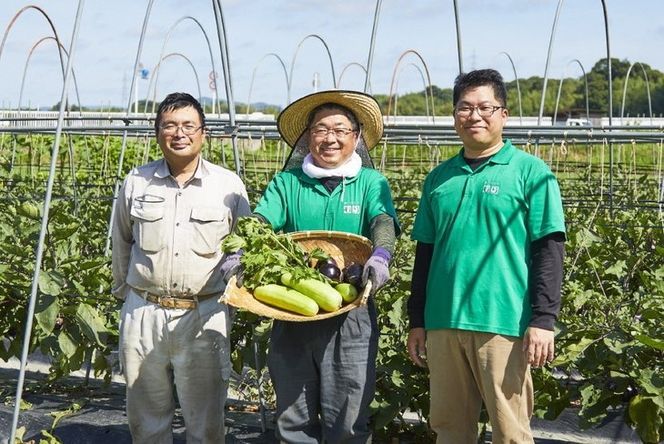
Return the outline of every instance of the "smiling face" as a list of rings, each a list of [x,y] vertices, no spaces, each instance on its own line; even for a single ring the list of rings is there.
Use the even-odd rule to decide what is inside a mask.
[[[342,165],[348,161],[355,149],[357,142],[358,134],[351,121],[344,113],[341,109],[331,108],[327,108],[316,112],[309,127],[309,150],[312,156],[314,164],[322,168],[331,169]],[[345,134],[341,134],[345,131],[340,131],[335,135],[334,129],[341,130],[353,130]]]
[[[171,168],[179,169],[197,163],[205,137],[205,130],[202,126],[201,118],[197,110],[189,106],[163,112],[159,122],[160,129],[158,131],[157,140],[165,158]],[[183,128],[188,126],[193,126],[198,129],[192,134],[184,134]],[[170,126],[176,126],[175,133],[163,129]]]
[[[483,157],[499,150],[503,143],[502,139],[503,129],[508,117],[508,109],[502,108],[504,104],[499,101],[495,95],[493,87],[489,85],[485,85],[466,89],[462,92],[456,105],[456,109],[467,107],[474,108],[469,116],[462,116],[455,112],[454,117],[455,130],[463,142],[464,150],[469,158]],[[495,110],[490,116],[484,117],[480,116],[478,107],[487,106],[502,107]]]

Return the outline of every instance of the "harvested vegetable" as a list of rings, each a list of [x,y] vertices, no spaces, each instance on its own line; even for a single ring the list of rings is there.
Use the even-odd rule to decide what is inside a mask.
[[[310,279],[324,280],[325,278],[316,270],[308,266],[309,259],[322,260],[328,259],[329,255],[318,248],[307,252],[287,235],[274,233],[270,225],[261,222],[257,217],[244,217],[239,219],[234,232],[225,238],[222,244],[222,250],[228,254],[243,249],[241,264],[243,268],[243,286],[252,291],[259,286],[280,283],[282,274],[287,272],[291,274],[293,280]]]
[[[276,284],[269,284],[262,286],[256,287],[253,294],[256,299],[267,304],[299,314],[306,316],[313,316],[318,313],[319,307],[314,300],[293,289],[288,288],[284,286]]]

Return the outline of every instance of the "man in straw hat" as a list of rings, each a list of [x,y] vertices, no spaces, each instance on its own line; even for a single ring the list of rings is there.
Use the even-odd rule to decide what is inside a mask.
[[[363,281],[371,280],[372,288],[379,289],[389,278],[389,264],[399,229],[387,179],[374,169],[368,151],[378,143],[383,134],[383,119],[378,104],[371,96],[358,92],[331,90],[308,95],[290,104],[278,117],[277,124],[280,134],[293,150],[284,170],[271,181],[254,212],[269,223],[275,231],[329,230],[353,233],[370,238],[374,246],[373,253],[364,265]],[[280,441],[292,443],[362,443],[370,441],[369,406],[375,391],[375,365],[378,337],[375,305],[370,297],[367,304],[335,317],[313,322],[274,321],[268,363],[277,398],[276,433]]]

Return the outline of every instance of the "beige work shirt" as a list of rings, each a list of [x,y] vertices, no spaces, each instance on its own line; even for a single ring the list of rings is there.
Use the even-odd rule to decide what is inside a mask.
[[[112,230],[112,250],[113,294],[122,299],[127,295],[128,286],[155,294],[189,298],[223,292],[225,285],[219,266],[223,258],[220,248],[221,241],[230,232],[238,217],[251,215],[245,185],[236,174],[201,158],[196,173],[181,187],[171,175],[166,161],[161,159],[136,168],[128,174],[120,190]]]

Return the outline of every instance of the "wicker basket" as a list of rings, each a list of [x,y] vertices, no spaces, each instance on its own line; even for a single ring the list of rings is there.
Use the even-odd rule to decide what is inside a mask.
[[[341,270],[350,262],[364,264],[372,252],[372,244],[368,239],[361,236],[342,232],[319,230],[321,231],[306,231],[290,233],[290,237],[308,251],[318,247],[334,258]],[[280,320],[300,322],[313,321],[334,317],[351,310],[366,303],[371,290],[370,280],[359,296],[351,303],[343,306],[335,312],[325,312],[312,316],[304,316],[277,308],[263,303],[254,298],[252,294],[244,287],[237,287],[235,276],[228,282],[225,292],[220,298],[220,302],[249,311],[258,315]]]

